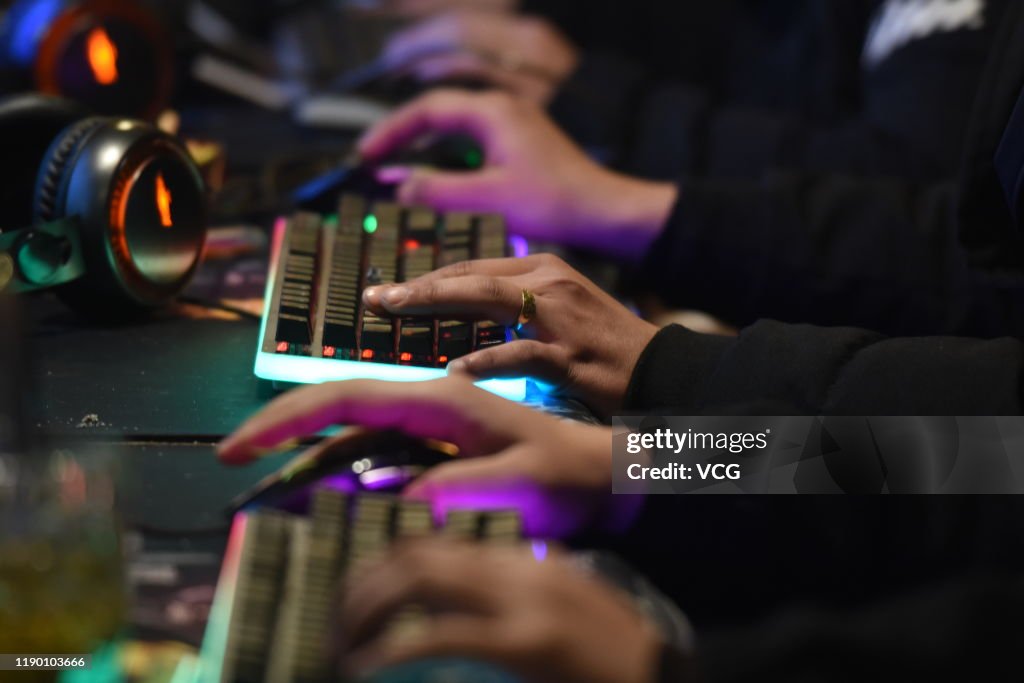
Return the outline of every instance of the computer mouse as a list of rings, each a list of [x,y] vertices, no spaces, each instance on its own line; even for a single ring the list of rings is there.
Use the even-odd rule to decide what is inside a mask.
[[[483,149],[473,137],[465,134],[448,134],[410,145],[387,157],[371,164],[363,162],[354,156],[346,159],[329,171],[307,181],[292,191],[291,197],[294,204],[300,208],[322,212],[335,211],[338,198],[342,192],[354,192],[374,198],[393,199],[393,186],[378,182],[376,176],[377,169],[388,166],[422,166],[448,171],[471,171],[480,169],[485,161]]]
[[[482,147],[472,136],[460,133],[453,133],[434,137],[419,144],[411,145],[377,163],[377,166],[399,165],[422,166],[451,171],[471,171],[481,169],[485,160]]]
[[[279,470],[269,475],[231,501],[227,512],[232,515],[240,510],[267,506],[299,513],[306,513],[312,493],[320,487],[330,487],[348,493],[370,492],[397,493],[430,467],[449,461],[458,455],[458,447],[447,442],[411,437],[397,431],[370,431],[349,427],[340,438],[334,437],[326,449],[313,448],[291,460]]]

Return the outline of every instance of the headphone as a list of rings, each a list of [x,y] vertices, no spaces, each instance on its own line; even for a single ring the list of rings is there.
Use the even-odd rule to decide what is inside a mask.
[[[171,44],[160,22],[135,0],[15,0],[0,21],[0,64],[12,82],[6,89],[10,92],[33,90],[81,101],[97,114],[131,116],[152,120],[167,106],[171,92],[174,67]]]
[[[56,286],[59,296],[78,310],[103,317],[116,317],[160,306],[178,294],[189,281],[199,263],[205,240],[205,195],[199,171],[182,142],[151,125],[137,120],[88,116],[80,104],[31,93],[0,100],[0,135],[5,153],[0,169],[0,291],[27,292]]]

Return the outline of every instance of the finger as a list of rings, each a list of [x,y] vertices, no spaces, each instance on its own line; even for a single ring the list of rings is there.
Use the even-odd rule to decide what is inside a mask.
[[[488,59],[478,53],[462,50],[443,53],[435,53],[427,55],[409,64],[408,69],[419,81],[428,83],[445,80],[474,80],[513,90],[517,84],[510,70],[497,67],[492,59]]]
[[[483,259],[457,262],[437,269],[405,283],[420,286],[433,281],[473,276],[502,277],[515,277],[524,275],[538,268],[538,255],[519,258],[503,258]],[[381,302],[381,294],[391,288],[399,285],[395,283],[385,283],[364,289],[363,300],[377,314],[391,315]],[[520,306],[522,296],[520,290]]]
[[[218,457],[225,463],[243,464],[291,439],[310,435],[334,424],[351,424],[377,429],[399,429],[412,436],[448,441],[472,452],[481,447],[472,437],[479,435],[477,405],[489,405],[494,408],[491,395],[465,382],[443,386],[436,381],[417,383],[397,383],[363,380],[353,380],[301,387],[273,401],[246,422],[218,446]]]
[[[525,538],[566,538],[582,529],[592,528],[595,524],[597,509],[592,491],[571,487],[550,488],[547,474],[538,468],[539,458],[531,445],[521,445],[509,448],[496,455],[453,461],[431,468],[405,490],[402,495],[405,499],[429,503],[435,518],[443,521],[454,510],[499,511],[514,511],[518,513]]]
[[[485,146],[491,135],[492,124],[486,107],[480,106],[482,96],[454,90],[436,90],[414,100],[368,130],[357,144],[359,154],[368,161],[375,161],[407,145],[426,133],[466,133],[475,137]]]
[[[434,658],[454,657],[492,662],[505,667],[515,663],[501,637],[493,632],[494,620],[487,618],[458,614],[433,618],[421,629],[410,634],[381,638],[351,652],[345,659],[344,668],[349,675],[358,678],[369,675],[376,671],[405,663]]]
[[[345,587],[339,625],[345,644],[356,646],[374,637],[398,612],[412,604],[443,610],[459,610],[470,613],[481,613],[492,609],[497,597],[484,579],[487,572],[481,568],[478,555],[468,544],[438,542],[435,538],[434,542],[413,542],[400,545],[381,561],[355,567]]]
[[[453,172],[417,167],[406,173],[406,177],[398,184],[396,196],[401,203],[427,206],[438,211],[458,211],[497,212],[504,202],[505,191],[502,172],[494,168],[484,168],[473,172],[459,171]]]
[[[467,276],[423,281],[411,281],[397,285],[376,287],[373,296],[379,298],[379,305],[388,315],[407,316],[447,317],[470,321],[477,320],[489,320],[504,324],[516,323],[522,304],[522,288],[513,279],[478,275]]]
[[[434,510],[436,518],[443,519],[450,508],[454,506],[454,502],[442,500],[444,492],[453,493],[460,490],[476,490],[499,487],[502,482],[523,476],[516,468],[516,463],[505,454],[496,454],[485,457],[464,459],[442,464],[431,468],[406,487],[402,494],[405,499],[432,503],[436,501],[438,505]]]
[[[519,340],[480,350],[452,361],[447,367],[449,374],[465,374],[475,378],[515,378],[529,376],[557,386],[563,386],[569,383],[570,360],[565,350],[553,344],[532,340]]]
[[[443,267],[407,282],[417,286],[437,280],[470,276],[507,277],[525,275],[537,267],[536,257],[526,257],[522,258],[502,258],[462,261]],[[380,295],[389,288],[398,286],[394,283],[384,283],[363,290],[363,301],[378,314],[388,314],[381,304]]]
[[[407,70],[419,81],[425,83],[436,83],[445,81],[464,82],[479,82],[527,97],[539,87],[552,80],[540,66],[521,63],[511,70],[494,55],[479,51],[470,52],[463,50],[444,53],[426,54],[421,58],[409,64]]]
[[[381,55],[386,63],[396,68],[403,66],[425,54],[446,50],[455,50],[466,46],[466,37],[467,27],[459,14],[452,13],[417,23],[392,35],[388,40]]]

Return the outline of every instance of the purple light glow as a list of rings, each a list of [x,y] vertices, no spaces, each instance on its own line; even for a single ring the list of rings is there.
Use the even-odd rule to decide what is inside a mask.
[[[528,241],[524,237],[516,235],[510,235],[508,238],[509,245],[511,246],[513,255],[516,258],[522,258],[529,255],[529,246]]]
[[[546,542],[539,540],[535,540],[531,542],[531,547],[534,557],[537,562],[542,562],[546,559],[548,551],[548,547]]]
[[[385,467],[364,472],[359,475],[359,481],[363,488],[369,491],[376,491],[399,488],[408,482],[421,472],[422,468]]]
[[[548,538],[565,538],[585,527],[592,513],[585,502],[563,492],[554,495],[541,491],[531,482],[476,482],[475,490],[449,487],[431,486],[426,490],[418,492],[417,499],[430,501],[437,524],[442,526],[449,510],[499,511],[504,510],[515,510],[521,515],[524,535],[527,539]]]
[[[347,494],[353,494],[357,492],[358,488],[351,474],[337,474],[327,476],[321,479],[317,483],[318,487],[327,488]]]

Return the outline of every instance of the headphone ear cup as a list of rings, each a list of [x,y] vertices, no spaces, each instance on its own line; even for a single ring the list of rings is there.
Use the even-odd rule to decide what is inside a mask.
[[[66,190],[69,169],[73,167],[84,142],[89,138],[90,134],[106,123],[106,119],[98,117],[90,117],[69,126],[55,139],[46,153],[40,166],[35,187],[33,202],[33,217],[36,222],[46,222],[61,219],[64,215],[64,194]]]
[[[23,228],[33,223],[35,183],[47,151],[55,139],[68,127],[90,115],[89,111],[76,103],[36,94],[22,94],[0,98],[0,141],[3,162],[0,166],[0,229],[6,230]]]

